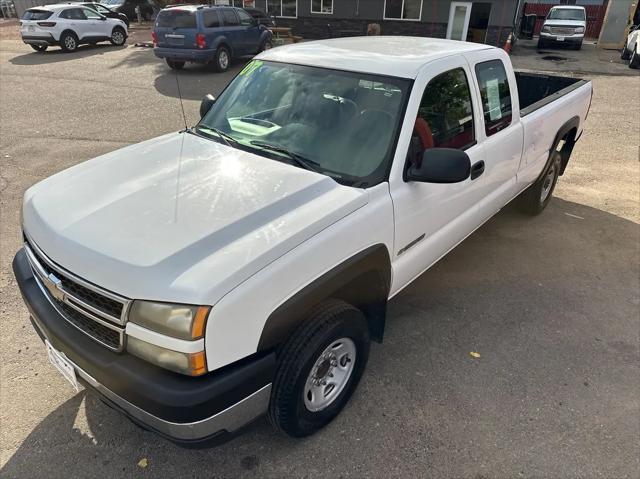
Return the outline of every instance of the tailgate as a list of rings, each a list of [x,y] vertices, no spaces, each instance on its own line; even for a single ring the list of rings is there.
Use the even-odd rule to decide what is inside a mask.
[[[55,26],[55,22],[48,19],[53,15],[53,11],[42,9],[28,9],[23,15],[20,22],[20,32],[22,36],[39,36],[48,37],[51,33],[51,28]]]
[[[158,15],[154,29],[156,34],[158,46],[163,47],[192,49],[196,47],[197,22],[197,18],[195,10],[191,10],[172,8],[167,10],[162,10]]]

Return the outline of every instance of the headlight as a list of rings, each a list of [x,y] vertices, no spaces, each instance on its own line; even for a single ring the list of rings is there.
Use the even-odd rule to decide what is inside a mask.
[[[134,301],[129,312],[128,319],[134,323],[159,333],[176,338],[188,340],[193,340],[198,339],[204,336],[205,327],[210,308],[207,306],[196,306],[165,303],[159,303],[144,301]]]
[[[171,350],[155,345],[131,336],[127,337],[127,351],[132,354],[161,367],[183,374],[194,376],[198,376],[207,372],[206,360],[204,351],[200,351],[195,353],[184,353]]]
[[[542,32],[549,33],[550,31],[550,27],[548,26],[543,26],[542,31]]]
[[[575,33],[580,34],[580,33],[584,33],[585,32],[585,28],[583,27],[578,27],[576,28],[575,29]]]

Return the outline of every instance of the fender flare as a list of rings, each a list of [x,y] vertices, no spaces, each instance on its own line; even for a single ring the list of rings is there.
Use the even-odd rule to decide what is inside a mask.
[[[576,131],[576,135],[580,125],[580,119],[578,116],[574,116],[562,125],[558,131],[553,141],[549,150],[549,157],[544,168],[536,181],[538,181],[544,174],[552,160],[552,155],[560,141],[574,128]],[[560,170],[560,176],[564,173],[574,146],[576,141],[575,137],[572,139],[568,139],[560,152],[562,158],[562,162]]]
[[[391,284],[391,262],[387,247],[382,244],[376,244],[365,249],[339,264],[301,289],[272,312],[265,323],[257,348],[258,352],[276,348],[288,338],[306,318],[309,311],[316,305],[329,298],[341,299],[362,310],[369,324],[370,333],[373,339],[380,342],[383,336],[387,302]]]
[[[234,53],[230,43],[226,37],[224,36],[219,36],[221,37],[217,37],[213,45],[214,49],[216,50],[221,46],[225,46],[229,51],[231,57],[233,57]]]

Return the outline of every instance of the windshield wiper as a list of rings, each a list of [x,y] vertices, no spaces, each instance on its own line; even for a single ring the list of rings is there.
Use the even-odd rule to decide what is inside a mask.
[[[199,132],[203,130],[208,130],[216,134],[227,146],[234,147],[238,144],[238,141],[230,135],[214,127],[196,125],[195,130]]]
[[[286,155],[298,165],[308,170],[320,173],[327,174],[321,167],[320,164],[303,156],[291,151],[284,147],[266,142],[255,140],[250,142],[250,144],[264,149],[274,151]]]

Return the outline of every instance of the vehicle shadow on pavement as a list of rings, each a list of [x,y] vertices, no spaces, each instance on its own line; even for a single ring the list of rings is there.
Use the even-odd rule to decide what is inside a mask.
[[[602,471],[614,450],[619,456],[619,469],[609,471],[611,477],[632,475],[636,427],[628,414],[638,410],[637,386],[628,378],[637,377],[639,355],[637,347],[637,240],[640,229],[637,223],[591,207],[555,198],[541,215],[533,218],[519,214],[511,204],[390,302],[384,344],[374,347],[360,387],[342,414],[322,431],[304,440],[292,440],[277,433],[262,419],[232,441],[211,449],[185,450],[139,428],[91,394],[79,393],[55,409],[33,429],[1,470],[5,477],[140,477],[164,477],[319,476],[330,460],[335,477],[357,470],[355,477],[384,473],[386,467],[405,471],[405,477],[447,471],[446,477],[516,477],[534,472],[551,477],[561,477],[567,470]],[[478,350],[478,358],[469,355]]]
[[[171,70],[164,62],[162,63],[163,71],[154,79],[154,88],[162,95],[175,98],[179,97],[176,79],[177,74],[180,85],[180,90],[183,99],[192,100],[200,100],[207,94],[222,90],[237,74],[246,64],[250,59],[241,59],[234,62],[230,69],[223,73],[215,73],[210,67],[201,65],[192,65],[188,64],[183,70],[177,71]]]
[[[93,56],[106,54],[122,50],[129,47],[125,46],[116,46],[103,43],[95,45],[81,45],[77,51],[68,53],[64,52],[58,47],[51,47],[46,51],[41,53],[33,51],[33,52],[11,58],[9,62],[15,65],[40,65],[58,63]]]

